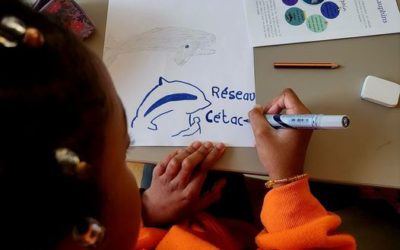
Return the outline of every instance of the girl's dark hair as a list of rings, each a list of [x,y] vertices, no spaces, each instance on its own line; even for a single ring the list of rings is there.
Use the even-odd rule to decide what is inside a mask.
[[[69,234],[76,223],[87,216],[98,217],[100,213],[100,198],[96,182],[91,179],[82,181],[73,176],[65,176],[53,153],[57,148],[66,147],[77,153],[81,159],[89,163],[96,170],[96,161],[101,155],[103,147],[104,124],[107,118],[108,102],[92,55],[77,38],[59,25],[17,1],[0,0],[0,20],[5,16],[13,16],[23,21],[27,26],[36,28],[44,34],[45,42],[41,48],[34,48],[21,44],[14,48],[6,48],[0,45],[0,248],[15,249],[54,249],[59,242]]]

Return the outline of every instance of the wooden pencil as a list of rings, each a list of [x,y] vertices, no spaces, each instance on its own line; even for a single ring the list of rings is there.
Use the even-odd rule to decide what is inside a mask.
[[[335,63],[327,63],[315,62],[317,63],[309,62],[276,62],[272,65],[276,68],[301,68],[320,69],[335,69],[339,67],[341,66]]]

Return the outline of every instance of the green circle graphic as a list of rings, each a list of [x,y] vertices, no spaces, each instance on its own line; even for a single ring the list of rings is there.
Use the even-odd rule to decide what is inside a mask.
[[[306,23],[309,30],[316,33],[323,32],[327,27],[328,23],[325,18],[320,15],[312,15],[308,17]]]
[[[289,8],[285,13],[285,18],[288,23],[295,26],[301,25],[305,20],[305,15],[303,10],[299,8],[295,7],[291,7],[293,8]]]

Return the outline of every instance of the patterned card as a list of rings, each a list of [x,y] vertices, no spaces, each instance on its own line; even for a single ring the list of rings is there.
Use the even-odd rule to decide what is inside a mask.
[[[73,31],[77,36],[83,39],[87,38],[94,32],[95,28],[93,23],[86,14],[76,2],[72,0],[49,0],[45,1],[37,1],[32,7],[42,13],[52,15],[56,15],[66,27]]]

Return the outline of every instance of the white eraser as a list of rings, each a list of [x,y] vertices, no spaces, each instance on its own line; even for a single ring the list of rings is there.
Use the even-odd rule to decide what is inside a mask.
[[[396,83],[372,76],[367,76],[363,84],[361,92],[361,98],[375,103],[389,107],[394,107],[397,105],[400,93],[400,85]]]

